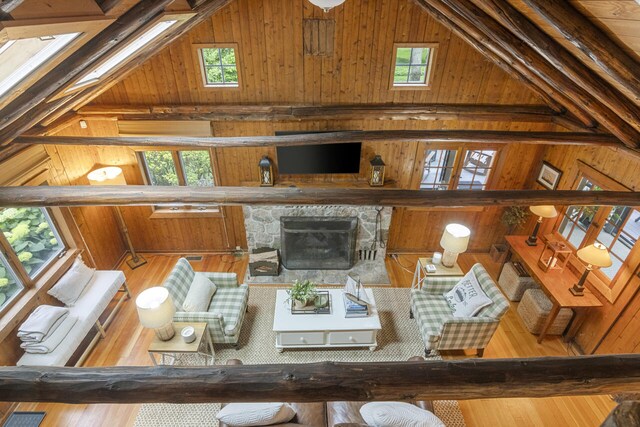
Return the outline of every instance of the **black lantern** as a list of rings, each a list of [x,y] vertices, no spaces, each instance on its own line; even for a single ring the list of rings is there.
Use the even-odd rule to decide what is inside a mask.
[[[272,164],[270,160],[267,156],[263,156],[259,163],[260,182],[260,186],[273,186],[274,184]]]
[[[383,186],[384,184],[385,163],[383,161],[380,155],[376,155],[370,162],[371,167],[371,171],[369,183],[370,186]]]

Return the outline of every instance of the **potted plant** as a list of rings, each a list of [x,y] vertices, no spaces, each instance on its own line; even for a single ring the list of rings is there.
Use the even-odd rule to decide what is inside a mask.
[[[288,297],[287,301],[293,300],[295,309],[302,309],[308,305],[313,305],[318,294],[317,291],[316,284],[309,280],[300,281],[296,279],[292,286],[287,291]]]
[[[501,221],[507,228],[506,236],[513,233],[515,229],[523,225],[526,221],[529,215],[529,211],[528,208],[520,206],[512,206],[505,209],[501,217]],[[490,250],[490,254],[493,260],[494,261],[499,263],[504,261],[508,248],[505,243],[501,243],[497,244],[492,244]]]

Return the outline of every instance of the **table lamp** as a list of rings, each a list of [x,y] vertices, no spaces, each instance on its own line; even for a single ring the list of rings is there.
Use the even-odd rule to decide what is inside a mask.
[[[158,338],[163,341],[170,340],[175,335],[175,331],[173,323],[173,317],[175,313],[175,306],[166,288],[159,286],[147,289],[140,293],[136,299],[136,306],[140,322],[143,326],[154,330]]]
[[[91,185],[127,185],[121,168],[112,166],[97,169],[89,173],[87,177]],[[132,270],[146,264],[146,259],[142,256],[137,254],[131,241],[127,227],[119,207],[115,206],[117,220],[122,233],[124,235],[126,243],[131,254],[131,258],[126,261],[128,265]]]
[[[595,243],[578,250],[576,254],[578,258],[587,264],[586,268],[579,281],[570,290],[573,295],[578,296],[583,296],[584,292],[584,284],[589,273],[593,268],[594,266],[599,267],[608,267],[612,265],[612,261],[609,253],[604,245],[600,243]]]
[[[538,219],[536,223],[532,233],[526,241],[527,245],[532,246],[537,246],[537,235],[540,225],[542,222],[543,218],[553,218],[557,216],[557,212],[554,206],[544,206],[530,206],[529,209],[534,215],[538,216]]]
[[[460,224],[451,223],[447,225],[441,239],[440,244],[444,251],[441,262],[444,267],[450,268],[454,266],[459,253],[464,253],[467,249],[470,236],[470,229]]]

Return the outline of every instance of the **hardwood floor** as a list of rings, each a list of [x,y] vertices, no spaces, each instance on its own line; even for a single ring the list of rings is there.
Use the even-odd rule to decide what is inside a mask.
[[[479,426],[598,426],[616,404],[607,396],[531,399],[494,399],[467,401],[459,401],[468,427]],[[86,362],[84,366],[146,366],[152,364],[146,351],[154,332],[142,328],[139,324],[133,299],[126,302],[107,331],[107,337],[98,344]],[[132,426],[140,405],[73,405],[21,403],[18,410],[35,410],[48,412],[41,427],[60,426]],[[559,337],[550,337],[541,344],[537,344],[535,337],[526,330],[520,321],[513,304],[485,352],[484,358],[495,358],[553,356],[572,354]],[[132,271],[124,263],[120,267],[125,273],[133,298],[146,288],[161,284],[174,265],[178,257],[171,255],[144,254],[149,264]],[[247,266],[247,258],[230,255],[211,255],[193,264],[195,270],[237,272],[242,279]],[[392,284],[398,287],[410,287],[418,255],[400,255],[397,260],[387,258],[387,266]],[[492,262],[487,254],[462,254],[459,261],[462,269],[466,271],[476,262],[481,262],[495,279],[500,266]],[[444,353],[443,358],[455,358],[468,357],[461,353]]]

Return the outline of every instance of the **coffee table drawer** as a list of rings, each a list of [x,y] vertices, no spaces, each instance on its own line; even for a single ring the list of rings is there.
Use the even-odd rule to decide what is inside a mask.
[[[372,344],[375,342],[375,338],[374,331],[342,331],[340,332],[331,332],[329,335],[329,344]]]
[[[279,334],[280,338],[280,344],[285,346],[300,345],[325,345],[325,332],[283,332]]]

